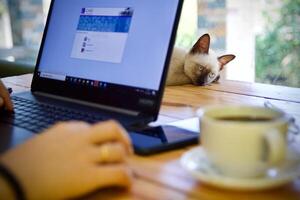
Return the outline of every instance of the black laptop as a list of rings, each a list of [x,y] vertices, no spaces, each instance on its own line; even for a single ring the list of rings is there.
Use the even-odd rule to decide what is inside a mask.
[[[20,93],[12,96],[15,107],[15,113],[2,112],[0,119],[0,153],[24,141],[59,121],[81,120],[93,123],[110,119],[118,120],[129,130],[146,126],[149,122],[156,121],[159,111],[169,62],[174,42],[182,4],[182,0],[166,0],[160,1],[144,0],[53,0],[51,5],[32,83],[31,92]],[[133,143],[139,143],[136,139]]]

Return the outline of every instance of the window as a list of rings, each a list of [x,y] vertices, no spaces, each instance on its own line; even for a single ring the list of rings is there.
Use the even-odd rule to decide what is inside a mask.
[[[250,1],[230,0],[186,0],[185,2],[177,37],[176,45],[185,48],[190,48],[200,35],[205,33],[209,33],[212,39],[211,48],[215,50],[218,54],[231,53],[237,55],[236,59],[227,66],[225,71],[222,77],[230,80],[236,80],[252,82],[257,82],[295,87],[300,87],[300,2],[292,0],[254,0]],[[0,59],[5,59],[15,61],[25,62],[33,64],[35,61],[40,42],[46,16],[50,0],[0,0]]]
[[[47,13],[49,6],[50,0],[0,0],[0,59],[25,63],[30,64],[34,64],[36,60],[37,53],[39,48],[45,21]]]
[[[288,0],[283,1],[277,0],[254,0],[250,1],[228,0],[187,0],[185,3],[177,40],[177,45],[185,48],[189,48],[199,36],[205,33],[209,33],[212,38],[211,48],[215,50],[220,54],[227,53],[234,53],[237,57],[226,69],[225,75],[226,79],[282,85],[293,87],[300,87],[300,19],[300,1]]]

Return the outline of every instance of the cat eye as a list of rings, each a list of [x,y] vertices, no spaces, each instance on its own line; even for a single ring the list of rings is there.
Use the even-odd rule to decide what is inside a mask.
[[[215,73],[211,72],[209,75],[209,78],[214,78],[215,77]]]

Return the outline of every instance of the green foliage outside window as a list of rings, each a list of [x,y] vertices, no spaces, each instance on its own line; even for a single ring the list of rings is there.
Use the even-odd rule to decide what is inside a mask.
[[[176,44],[175,45],[182,48],[187,49],[191,48],[197,37],[198,26],[198,0],[186,0],[188,1],[184,1],[184,4],[178,29],[177,34]]]
[[[274,22],[271,15],[265,15],[268,24],[267,29],[265,34],[257,37],[256,42],[256,81],[258,82],[269,83],[277,85],[283,85],[293,87],[300,87],[300,0],[284,0],[279,12],[280,16],[278,21]]]
[[[0,16],[4,13],[5,9],[2,1],[0,0]]]

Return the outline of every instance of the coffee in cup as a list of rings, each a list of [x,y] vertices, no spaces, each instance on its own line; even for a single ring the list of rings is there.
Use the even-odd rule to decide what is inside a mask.
[[[205,110],[200,119],[201,143],[209,159],[216,167],[222,173],[229,176],[245,178],[261,176],[269,169],[273,167],[278,166],[284,162],[287,146],[286,139],[286,134],[288,130],[288,121],[282,112],[263,107],[245,106],[220,106],[218,107],[212,107]]]

